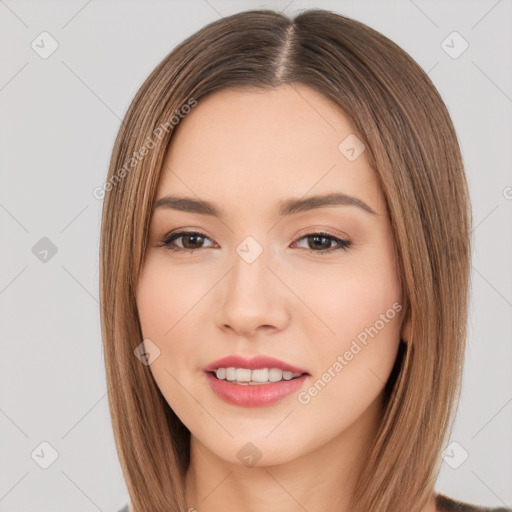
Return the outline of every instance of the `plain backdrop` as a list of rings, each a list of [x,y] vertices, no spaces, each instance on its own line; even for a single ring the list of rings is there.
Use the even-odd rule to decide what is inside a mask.
[[[294,1],[272,2],[207,0],[181,1],[32,1],[0,0],[0,223],[1,229],[0,274],[1,348],[0,373],[0,511],[45,512],[59,510],[115,512],[129,500],[114,445],[106,394],[98,308],[98,253],[102,202],[93,196],[94,188],[104,183],[113,142],[130,101],[148,74],[178,43],[209,22],[245,9],[271,7],[292,14],[309,7],[328,8],[371,25],[405,49],[428,73],[447,104],[458,133],[471,190],[475,228],[469,337],[462,397],[448,455],[437,484],[438,491],[471,503],[512,507],[512,269],[512,149],[512,1],[452,1]],[[59,47],[45,59],[41,54],[55,44]]]

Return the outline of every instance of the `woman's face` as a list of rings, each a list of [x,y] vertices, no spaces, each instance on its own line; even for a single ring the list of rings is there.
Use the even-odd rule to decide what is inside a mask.
[[[342,111],[321,94],[303,85],[285,86],[262,92],[246,89],[218,91],[202,99],[181,122],[167,154],[152,219],[144,267],[138,283],[137,304],[143,334],[148,352],[156,345],[161,354],[148,366],[165,399],[191,433],[203,452],[231,463],[269,465],[287,462],[316,450],[342,448],[344,454],[361,449],[379,419],[381,394],[394,364],[400,337],[407,338],[400,330],[402,299],[385,201],[364,149]],[[255,372],[239,361],[212,366],[241,368],[227,371],[225,378],[239,377],[241,384],[218,379],[204,370],[217,360],[234,355],[249,359],[263,354],[281,361],[254,363]],[[307,203],[301,206],[301,200],[329,194],[350,196],[345,202]],[[271,369],[288,365],[307,374],[295,379]],[[249,384],[243,379],[267,380],[282,379],[281,383]],[[198,201],[210,202],[219,212],[216,217]],[[191,200],[179,203],[163,200],[167,195]],[[183,230],[201,233],[173,237],[169,236]],[[300,201],[288,209],[288,201]]]

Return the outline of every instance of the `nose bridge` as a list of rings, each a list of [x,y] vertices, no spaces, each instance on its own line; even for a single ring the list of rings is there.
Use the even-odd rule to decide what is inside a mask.
[[[229,287],[231,292],[236,296],[238,300],[251,297],[256,301],[256,296],[262,290],[269,287],[268,279],[270,272],[267,267],[270,263],[269,258],[269,249],[263,247],[263,242],[258,242],[253,236],[248,236],[236,247],[233,259],[233,268],[230,279]]]
[[[232,269],[226,277],[226,282],[223,288],[223,296],[220,303],[220,325],[228,325],[236,330],[247,333],[263,325],[272,326],[281,329],[286,318],[285,304],[281,293],[279,281],[267,267],[272,267],[271,248],[264,248],[262,243],[258,242],[255,238],[248,236],[236,248],[232,260]]]

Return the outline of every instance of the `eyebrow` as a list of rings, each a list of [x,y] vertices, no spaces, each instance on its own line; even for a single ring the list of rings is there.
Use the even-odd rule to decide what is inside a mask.
[[[287,216],[324,207],[348,205],[349,206],[355,206],[372,215],[378,215],[375,211],[363,201],[355,197],[347,195],[343,193],[328,193],[330,194],[312,196],[298,199],[294,198],[283,200],[278,202],[278,214],[281,216]],[[186,212],[212,216],[220,218],[224,215],[223,211],[212,202],[186,197],[182,197],[167,195],[156,201],[154,208],[166,208]]]

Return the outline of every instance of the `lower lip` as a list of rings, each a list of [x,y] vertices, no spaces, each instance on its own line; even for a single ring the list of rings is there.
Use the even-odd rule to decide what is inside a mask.
[[[234,384],[224,380],[218,379],[208,371],[206,374],[207,380],[211,388],[220,398],[229,403],[244,407],[258,407],[271,405],[298,391],[304,384],[309,376],[306,374],[288,381],[285,380],[267,384],[255,385]]]

